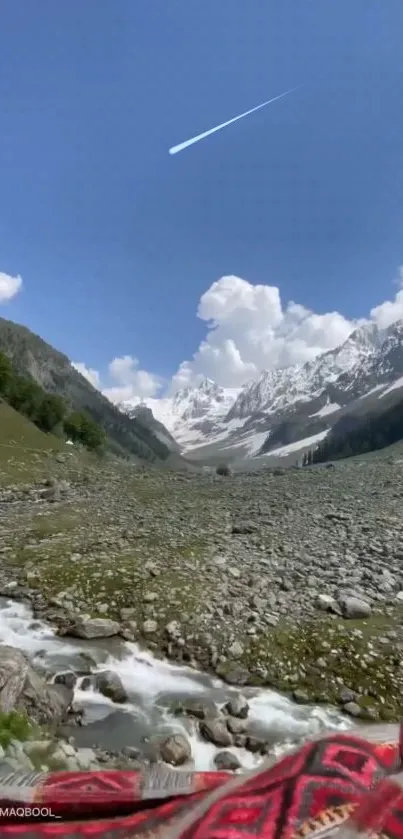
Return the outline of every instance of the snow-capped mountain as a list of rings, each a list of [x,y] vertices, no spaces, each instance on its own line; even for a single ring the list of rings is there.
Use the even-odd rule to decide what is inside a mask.
[[[393,377],[396,366],[399,373],[403,360],[403,321],[381,331],[375,324],[364,325],[355,330],[340,347],[322,354],[312,361],[303,364],[272,371],[264,371],[256,382],[252,382],[243,388],[227,416],[227,420],[236,419],[246,419],[261,411],[270,414],[277,413],[301,402],[309,401],[320,396],[328,386],[339,387],[346,391],[365,388],[368,377],[376,377],[376,384],[383,378]],[[400,367],[398,358],[389,359],[387,355],[400,346]]]
[[[247,384],[241,390],[225,389],[208,379],[203,380],[199,386],[181,390],[171,398],[146,400],[156,419],[163,424],[187,455],[202,460],[216,460],[218,456],[236,460],[261,456],[296,457],[295,453],[312,446],[326,435],[334,423],[343,417],[382,409],[381,405],[403,395],[403,321],[399,321],[385,329],[380,329],[374,324],[364,324],[355,330],[341,346],[320,355],[310,362],[272,371],[263,371],[258,379]],[[132,411],[133,405],[120,406],[125,411]]]
[[[211,380],[206,378],[202,380],[198,386],[181,389],[174,396],[158,399],[150,398],[141,403],[132,401],[119,404],[120,409],[127,413],[132,414],[140,404],[151,409],[155,419],[165,427],[184,450],[203,444],[218,423],[225,418],[238,395],[240,389],[224,389]]]

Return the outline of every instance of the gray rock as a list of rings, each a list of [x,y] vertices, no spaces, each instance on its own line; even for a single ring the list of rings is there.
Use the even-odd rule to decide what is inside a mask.
[[[195,717],[196,719],[203,720],[207,718],[214,718],[217,714],[215,704],[211,701],[202,701],[189,699],[182,703],[179,708],[179,713],[183,713],[189,716]]]
[[[54,681],[55,684],[63,684],[68,688],[72,690],[75,686],[77,681],[77,675],[72,671],[67,671],[56,674]]]
[[[158,622],[152,619],[148,619],[143,622],[142,629],[143,633],[147,635],[156,633],[158,629]]]
[[[352,701],[346,703],[343,707],[343,711],[350,716],[355,717],[361,717],[362,715],[362,709],[356,702]]]
[[[224,710],[230,715],[237,718],[244,719],[248,716],[249,706],[245,697],[239,694],[228,701],[224,707]]]
[[[215,755],[214,759],[214,763],[218,771],[236,771],[242,767],[242,766],[237,756],[228,751],[221,751]]]
[[[154,592],[145,592],[145,593],[143,597],[143,601],[146,603],[152,603],[158,600],[158,594]]]
[[[232,737],[226,726],[226,722],[218,718],[210,720],[205,720],[200,723],[200,732],[204,739],[218,746],[228,746],[232,744]]]
[[[26,714],[34,721],[40,724],[63,721],[72,702],[73,692],[63,685],[48,685],[41,676],[36,673],[23,653],[12,647],[0,645],[0,710],[6,713],[15,710]]]
[[[341,610],[336,600],[332,596],[325,594],[319,594],[317,598],[316,603],[316,607],[322,611],[336,613],[340,614]]]
[[[310,698],[309,695],[306,690],[301,689],[297,689],[293,691],[293,700],[299,704],[305,704],[310,702]]]
[[[235,734],[233,738],[233,745],[238,748],[246,748],[247,739],[247,735],[245,734]]]
[[[127,693],[119,676],[114,671],[105,670],[96,674],[94,678],[95,687],[100,693],[109,698],[114,702],[119,703],[125,703],[128,699]]]
[[[180,637],[181,632],[181,628],[179,622],[174,620],[170,622],[166,625],[165,630],[167,636],[172,639]]]
[[[236,659],[241,658],[244,652],[244,648],[242,644],[238,641],[235,641],[230,647],[228,651],[230,657]]]
[[[227,727],[231,734],[235,735],[242,734],[246,731],[246,725],[244,720],[230,716],[226,719]]]
[[[171,736],[160,745],[160,755],[163,761],[175,766],[179,766],[190,760],[192,756],[190,744],[184,735],[180,734],[176,734]]]
[[[355,702],[357,695],[355,691],[345,687],[340,690],[339,696],[339,700],[341,704],[345,705],[351,702]]]
[[[89,640],[99,638],[104,638],[111,637],[119,633],[120,627],[117,622],[106,618],[80,618],[68,630],[68,634],[72,636]]]
[[[240,686],[244,686],[249,682],[251,674],[246,668],[240,666],[238,667],[230,667],[229,670],[225,664],[222,668],[219,664],[216,669],[216,673],[224,679],[229,685]]]
[[[371,606],[365,601],[356,597],[344,597],[340,602],[344,616],[349,619],[363,619],[368,618],[371,614]]]

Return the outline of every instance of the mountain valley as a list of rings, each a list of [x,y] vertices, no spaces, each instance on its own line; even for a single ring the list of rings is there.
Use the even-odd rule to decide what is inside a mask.
[[[63,686],[63,714],[52,734],[52,761],[58,754],[58,767],[138,766],[152,760],[172,761],[172,738],[180,737],[180,761],[210,769],[221,765],[223,741],[234,768],[251,766],[268,754],[326,727],[345,728],[354,720],[395,720],[401,718],[403,687],[402,666],[403,543],[402,514],[403,441],[364,455],[302,469],[293,468],[304,447],[311,450],[342,421],[349,428],[369,413],[389,411],[402,400],[402,324],[380,333],[361,328],[340,348],[300,367],[263,375],[240,392],[225,392],[209,380],[177,396],[163,418],[148,405],[131,406],[126,417],[72,368],[68,359],[23,328],[0,321],[0,345],[19,371],[100,421],[108,436],[106,450],[99,453],[71,443],[57,428],[48,434],[3,400],[0,404],[0,653],[4,667],[14,667],[21,649],[41,677],[42,698],[50,715],[53,679]],[[250,717],[238,734],[228,730],[221,708],[234,698],[249,705]],[[235,469],[221,475],[199,466],[240,451]],[[198,435],[199,449],[186,448],[175,438],[174,425],[185,433]],[[209,458],[201,457],[200,434],[211,449]],[[19,707],[25,712],[27,696],[21,694]],[[25,766],[36,765],[24,751]],[[18,759],[7,752],[6,761]]]
[[[291,465],[301,462],[304,452],[320,443],[337,423],[372,413],[380,413],[403,398],[403,321],[399,321],[382,330],[370,323],[357,328],[340,347],[320,355],[306,364],[262,373],[258,380],[247,384],[241,390],[225,389],[206,378],[198,386],[180,391],[171,398],[148,400],[147,405],[170,432],[188,459],[212,464],[224,460],[239,468],[255,468],[276,463]],[[119,407],[131,415],[137,409],[126,403]]]

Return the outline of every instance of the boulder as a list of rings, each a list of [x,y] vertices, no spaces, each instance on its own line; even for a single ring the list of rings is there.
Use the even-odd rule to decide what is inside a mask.
[[[80,618],[70,626],[67,633],[72,636],[89,640],[94,639],[111,637],[117,635],[120,630],[119,624],[115,621],[105,618]]]
[[[218,746],[228,746],[232,744],[232,737],[226,726],[226,721],[218,718],[201,721],[200,726],[200,732],[204,739]]]
[[[216,708],[214,702],[207,700],[203,701],[195,699],[189,699],[179,704],[177,714],[185,714],[200,720],[215,717],[217,714]]]
[[[351,702],[355,702],[357,697],[357,693],[349,688],[343,687],[340,691],[339,696],[339,700],[341,704],[346,705]]]
[[[358,717],[362,716],[362,708],[355,702],[354,701],[350,701],[343,706],[343,711],[347,714],[352,717]]]
[[[127,701],[128,697],[125,689],[119,676],[115,672],[108,670],[99,672],[95,676],[94,682],[96,688],[100,693],[109,698],[114,702],[119,703],[123,703]]]
[[[56,674],[54,679],[54,683],[63,685],[72,690],[73,690],[77,682],[77,678],[76,674],[72,671],[67,671]]]
[[[223,751],[216,754],[214,758],[214,763],[218,771],[235,771],[241,768],[241,764],[236,755],[235,755],[228,751]]]
[[[348,596],[341,599],[340,604],[341,605],[344,617],[351,619],[363,619],[368,618],[371,614],[371,606],[365,601],[357,597]]]
[[[228,669],[228,664],[224,664],[219,663],[216,668],[216,674],[226,682],[231,685],[242,687],[248,683],[251,677],[250,673],[245,667],[230,666]]]
[[[43,724],[54,722],[62,722],[67,716],[73,697],[73,691],[64,685],[48,685],[44,679],[35,672],[25,655],[17,649],[5,645],[0,647],[0,711],[6,713],[15,710],[25,714],[36,723]]]
[[[299,704],[305,704],[310,702],[310,698],[309,695],[306,690],[299,688],[298,688],[293,691],[293,700]]]
[[[242,734],[246,731],[246,725],[244,720],[230,716],[229,715],[226,721],[227,727],[230,732],[235,735]]]
[[[190,744],[184,735],[180,734],[175,734],[166,739],[160,746],[160,755],[163,761],[175,766],[179,766],[190,760],[192,756]]]
[[[228,701],[224,707],[225,712],[232,716],[237,718],[244,719],[248,716],[249,706],[245,697],[239,694]]]

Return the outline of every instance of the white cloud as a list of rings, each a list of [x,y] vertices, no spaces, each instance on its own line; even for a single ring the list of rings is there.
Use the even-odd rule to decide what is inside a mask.
[[[111,361],[108,367],[109,378],[113,381],[112,386],[104,388],[103,392],[111,401],[116,402],[131,400],[140,400],[155,396],[162,386],[162,379],[155,375],[144,370],[138,368],[139,360],[129,355],[116,358]]]
[[[193,381],[202,374],[213,379],[223,386],[236,387],[258,375],[261,370],[301,363],[311,359],[321,352],[332,349],[346,339],[356,325],[337,312],[319,315],[296,303],[291,302],[283,306],[278,287],[266,285],[254,285],[236,276],[226,276],[215,282],[201,297],[197,314],[207,325],[207,334],[191,361],[183,362],[173,380],[173,389]]]
[[[261,370],[305,363],[324,351],[333,349],[344,341],[358,325],[371,321],[383,328],[403,317],[403,267],[398,276],[398,290],[393,300],[387,301],[372,309],[368,317],[357,320],[349,320],[337,311],[319,314],[294,301],[283,304],[277,286],[254,285],[236,276],[226,276],[213,283],[199,301],[197,315],[206,325],[206,335],[192,358],[181,363],[169,386],[170,393],[189,385],[195,385],[206,376],[226,387],[237,387],[258,376]],[[137,358],[127,355],[113,359],[108,368],[108,383],[102,382],[97,371],[87,369],[83,364],[75,366],[113,402],[128,400],[134,402],[159,397],[165,383],[159,376],[141,369]]]
[[[372,320],[374,320],[380,328],[385,328],[400,319],[403,319],[403,268],[402,265],[399,269],[396,284],[400,287],[393,301],[386,301],[371,310],[370,314]]]
[[[100,378],[99,373],[95,369],[89,368],[83,363],[79,362],[72,362],[72,366],[85,378],[86,378],[93,387],[98,388],[100,387]]]
[[[99,372],[92,368],[88,368],[83,362],[73,362],[72,366],[96,388],[102,391],[106,397],[115,403],[128,400],[138,401],[155,396],[162,386],[163,380],[158,376],[138,368],[138,360],[131,356],[127,355],[112,360],[108,366],[108,374],[104,381]]]
[[[19,275],[13,276],[0,271],[0,303],[5,303],[12,299],[17,293],[21,291],[22,287],[22,279]]]

